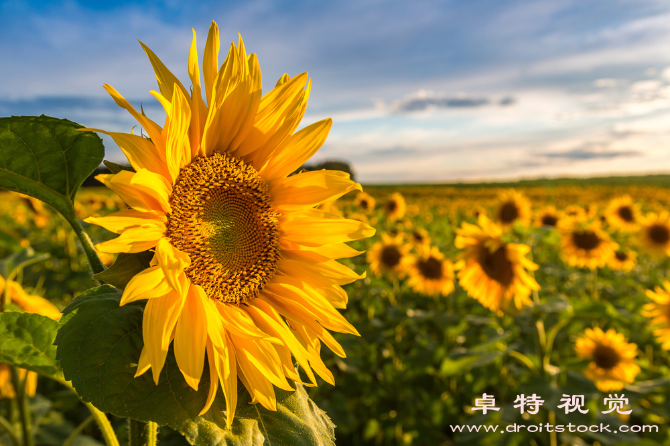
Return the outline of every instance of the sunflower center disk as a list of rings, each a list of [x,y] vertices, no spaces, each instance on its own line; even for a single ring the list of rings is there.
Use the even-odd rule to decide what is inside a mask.
[[[624,261],[628,259],[628,255],[625,252],[617,251],[615,254],[616,259],[620,261]]]
[[[214,154],[213,156],[196,158],[191,164],[182,170],[175,183],[170,201],[173,210],[168,216],[167,233],[173,246],[188,254],[192,264],[184,271],[193,283],[202,286],[208,296],[223,302],[241,303],[255,297],[274,275],[279,257],[278,238],[278,213],[272,209],[266,185],[253,167],[234,157],[223,154]]]
[[[631,224],[634,220],[632,209],[626,206],[623,206],[618,208],[618,214],[621,219]]]
[[[424,278],[432,280],[438,280],[442,279],[443,274],[442,269],[442,262],[434,257],[428,257],[428,258],[417,263],[418,268]]]
[[[383,248],[380,257],[382,262],[386,267],[391,268],[396,267],[400,262],[402,255],[397,246],[393,245],[388,245]]]
[[[514,273],[512,263],[507,259],[506,248],[503,246],[491,253],[488,248],[484,247],[481,248],[479,254],[479,263],[484,272],[493,280],[494,280],[506,287],[512,284],[514,277]]]
[[[558,221],[557,217],[556,217],[552,215],[544,215],[542,218],[542,224],[545,226],[555,227],[557,225]]]
[[[502,205],[500,212],[500,220],[504,223],[510,223],[517,219],[519,215],[519,211],[516,205],[512,202],[507,202]]]
[[[574,243],[576,247],[583,250],[588,251],[595,249],[600,243],[600,239],[597,234],[591,231],[580,231],[572,234],[572,238]]]
[[[594,360],[597,366],[603,369],[608,370],[616,366],[620,362],[620,357],[618,353],[611,347],[603,345],[599,345],[594,349],[593,356]]]
[[[651,240],[659,245],[663,245],[670,241],[670,232],[666,226],[657,224],[654,224],[649,228],[648,233]]]

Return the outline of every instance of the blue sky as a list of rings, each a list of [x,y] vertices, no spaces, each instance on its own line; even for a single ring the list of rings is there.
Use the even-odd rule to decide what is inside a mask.
[[[312,93],[303,125],[331,116],[335,122],[328,140],[315,159],[341,159],[351,162],[360,181],[371,183],[466,181],[554,176],[670,172],[670,3],[664,0],[550,0],[406,2],[400,1],[279,2],[264,1],[226,2],[108,2],[26,2],[12,0],[0,4],[0,115],[44,114],[71,119],[88,126],[128,132],[135,123],[125,111],[118,108],[101,87],[107,82],[160,123],[162,110],[148,92],[156,87],[152,69],[136,39],[145,43],[187,84],[186,61],[193,27],[197,33],[201,55],[210,21],[218,21],[223,49],[241,33],[248,51],[258,53],[265,86],[271,87],[284,72],[294,75],[307,70],[312,77]],[[122,156],[111,140],[106,137],[107,157],[120,162]]]

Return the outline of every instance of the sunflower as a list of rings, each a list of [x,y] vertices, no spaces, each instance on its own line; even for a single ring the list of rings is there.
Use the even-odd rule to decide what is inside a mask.
[[[637,345],[633,343],[627,343],[623,334],[617,333],[612,328],[604,332],[597,327],[593,329],[587,328],[582,336],[576,340],[575,351],[579,358],[591,360],[588,366],[583,370],[583,374],[595,383],[597,388],[602,392],[617,391],[622,389],[625,384],[633,383],[640,369],[635,359],[637,352]]]
[[[514,190],[510,190],[500,194],[499,199],[499,205],[495,213],[495,220],[503,227],[509,227],[518,222],[527,226],[531,219],[530,203],[523,193]]]
[[[570,266],[579,267],[587,267],[591,269],[605,266],[613,256],[619,245],[611,240],[608,234],[602,231],[598,223],[594,222],[587,224],[581,224],[574,220],[561,232],[561,246],[562,254],[564,258]]]
[[[57,320],[62,316],[60,310],[48,300],[36,295],[29,295],[17,282],[11,281],[7,281],[0,275],[0,300],[4,296],[6,291],[10,303],[14,304],[24,312],[38,314]],[[16,394],[12,381],[10,369],[9,365],[0,362],[0,399],[5,398],[14,398]],[[24,369],[18,369],[19,373],[19,378],[26,381],[25,387],[27,396],[34,397],[36,392],[38,375],[34,372],[28,371]]]
[[[670,214],[664,211],[658,214],[654,213],[650,213],[641,218],[639,236],[642,243],[652,255],[659,256],[670,255]]]
[[[652,319],[650,325],[658,327],[654,330],[654,334],[664,350],[670,350],[670,282],[666,281],[663,284],[663,288],[656,286],[654,291],[647,289],[646,294],[653,302],[645,304],[641,315]]]
[[[535,225],[539,227],[554,228],[558,226],[561,219],[559,213],[554,206],[547,206],[536,213]]]
[[[364,192],[359,192],[355,198],[354,203],[361,211],[366,212],[370,212],[374,209],[376,202],[374,198],[370,195]]]
[[[583,221],[588,218],[588,214],[586,210],[582,207],[577,205],[569,205],[564,209],[563,209],[562,213],[565,218],[570,221]]]
[[[430,245],[431,241],[430,235],[426,230],[419,228],[414,228],[408,235],[408,239],[415,249],[421,249],[425,247]]]
[[[626,249],[618,249],[610,259],[608,263],[609,268],[613,270],[627,271],[631,271],[635,266],[637,262],[637,255],[634,251]]]
[[[388,275],[392,277],[404,277],[407,271],[407,266],[410,259],[408,255],[410,248],[404,241],[401,233],[396,235],[386,234],[382,234],[382,240],[374,244],[369,250],[367,254],[367,260],[374,275],[380,277],[383,275]]]
[[[402,194],[395,192],[389,198],[384,205],[384,211],[387,219],[391,221],[395,221],[403,218],[406,210],[406,203],[404,198]]]
[[[477,226],[463,221],[462,227],[456,230],[455,246],[460,249],[465,249],[455,267],[461,287],[467,291],[469,296],[477,300],[486,307],[496,312],[508,310],[513,300],[515,309],[519,309],[531,303],[529,296],[532,290],[539,290],[541,286],[526,272],[535,270],[539,267],[525,256],[531,251],[529,245],[506,243],[502,240],[502,229],[484,215],[480,215]]]
[[[422,249],[420,254],[412,258],[409,264],[409,276],[408,283],[415,292],[433,296],[441,295],[446,296],[454,290],[454,275],[453,264],[441,253],[437,247]]]
[[[333,376],[320,358],[321,341],[342,357],[345,352],[327,330],[359,335],[336,309],[346,307],[347,293],[340,286],[362,277],[335,260],[360,254],[344,243],[371,236],[376,231],[367,225],[314,208],[361,187],[344,172],[321,170],[291,175],[321,147],[333,122],[329,118],[295,132],[302,118],[311,86],[306,73],[291,77],[283,75],[272,90],[262,96],[260,68],[255,54],[247,55],[241,37],[237,46],[233,43],[220,69],[218,61],[219,41],[217,24],[212,22],[204,51],[201,87],[195,33],[189,55],[188,71],[193,86],[187,90],[148,47],[142,45],[154,68],[160,91],[152,93],[164,107],[167,117],[163,128],[135,109],[112,86],[104,86],[118,104],[130,112],[144,128],[150,139],[136,135],[84,129],[109,134],[121,146],[134,170],[96,177],[127,203],[131,208],[89,221],[121,235],[96,246],[107,253],[154,251],[150,267],[132,278],[122,293],[121,305],[148,298],[142,324],[144,343],[136,373],[137,377],[150,369],[157,384],[172,340],[177,364],[190,388],[198,389],[207,356],[211,381],[209,396],[200,414],[209,411],[220,382],[226,399],[228,428],[235,416],[238,376],[255,401],[270,410],[276,410],[275,387],[293,391],[289,380],[301,381],[291,359],[292,354],[312,385],[316,385],[315,372],[332,385]]]
[[[619,229],[626,232],[631,232],[637,229],[637,225],[639,218],[639,206],[634,202],[630,196],[626,195],[625,196],[614,199],[610,202],[606,209],[604,214],[607,220],[608,224],[615,228]]]

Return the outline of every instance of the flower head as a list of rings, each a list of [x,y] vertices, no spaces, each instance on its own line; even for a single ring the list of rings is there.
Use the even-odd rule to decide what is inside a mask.
[[[290,380],[301,381],[291,359],[292,354],[312,385],[316,385],[315,373],[332,385],[333,377],[320,358],[321,341],[341,357],[345,352],[327,330],[358,334],[337,310],[347,304],[347,295],[341,286],[362,277],[335,260],[360,254],[344,243],[373,235],[371,226],[315,208],[361,187],[344,172],[320,170],[291,175],[323,145],[332,123],[329,118],[296,131],[304,113],[311,86],[306,73],[291,77],[284,74],[273,89],[262,95],[260,69],[255,54],[248,54],[240,37],[239,45],[232,44],[223,65],[218,64],[218,26],[212,22],[204,52],[201,84],[195,33],[189,55],[188,73],[193,87],[187,90],[148,47],[143,46],[155,70],[160,92],[152,92],[165,109],[167,117],[163,128],[135,109],[112,86],[104,86],[117,103],[137,119],[150,138],[87,128],[113,136],[135,170],[97,177],[120,196],[131,208],[89,221],[121,235],[96,247],[101,251],[134,253],[151,250],[155,253],[150,267],[133,277],[124,290],[121,305],[148,298],[143,321],[144,346],[138,363],[137,376],[151,369],[157,383],[173,338],[176,361],[188,385],[197,390],[207,355],[212,386],[203,413],[210,408],[220,383],[226,398],[228,427],[232,423],[236,405],[238,376],[255,400],[270,410],[276,410],[274,387],[292,391]]]
[[[446,296],[454,290],[454,275],[453,264],[441,253],[437,247],[427,248],[420,249],[420,254],[412,257],[409,266],[409,276],[408,283],[412,288],[416,292],[432,296]]]

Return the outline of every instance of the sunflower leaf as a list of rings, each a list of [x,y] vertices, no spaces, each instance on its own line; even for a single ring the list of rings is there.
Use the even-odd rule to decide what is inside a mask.
[[[56,358],[56,348],[53,344],[57,332],[58,322],[42,315],[9,311],[0,314],[0,362],[5,363],[49,376],[55,376],[59,374],[59,367]]]
[[[38,199],[50,205],[70,221],[76,218],[73,202],[76,193],[83,182],[100,164],[104,155],[104,149],[101,138],[93,133],[76,131],[83,126],[70,121],[42,115],[38,117],[32,116],[16,116],[0,118],[0,188],[25,194]]]
[[[231,430],[226,429],[225,402],[221,389],[210,410],[202,417],[197,416],[206,403],[210,380],[207,366],[201,380],[198,391],[192,390],[184,380],[171,348],[157,386],[148,372],[135,378],[137,363],[143,346],[142,323],[144,304],[139,301],[119,308],[122,292],[108,284],[87,291],[72,301],[64,311],[66,322],[61,325],[56,340],[58,355],[66,379],[71,381],[79,396],[85,401],[93,403],[99,409],[117,416],[167,425],[183,434],[191,444],[211,446],[269,446],[334,445],[334,424],[308,397],[304,389],[295,382],[296,392],[287,392],[276,389],[277,412],[268,411],[258,404],[250,404],[251,398],[240,382],[236,415]]]
[[[149,267],[154,254],[153,252],[146,251],[134,254],[124,253],[120,253],[114,264],[109,268],[102,272],[94,275],[93,278],[110,284],[120,289],[124,289],[132,277]]]

